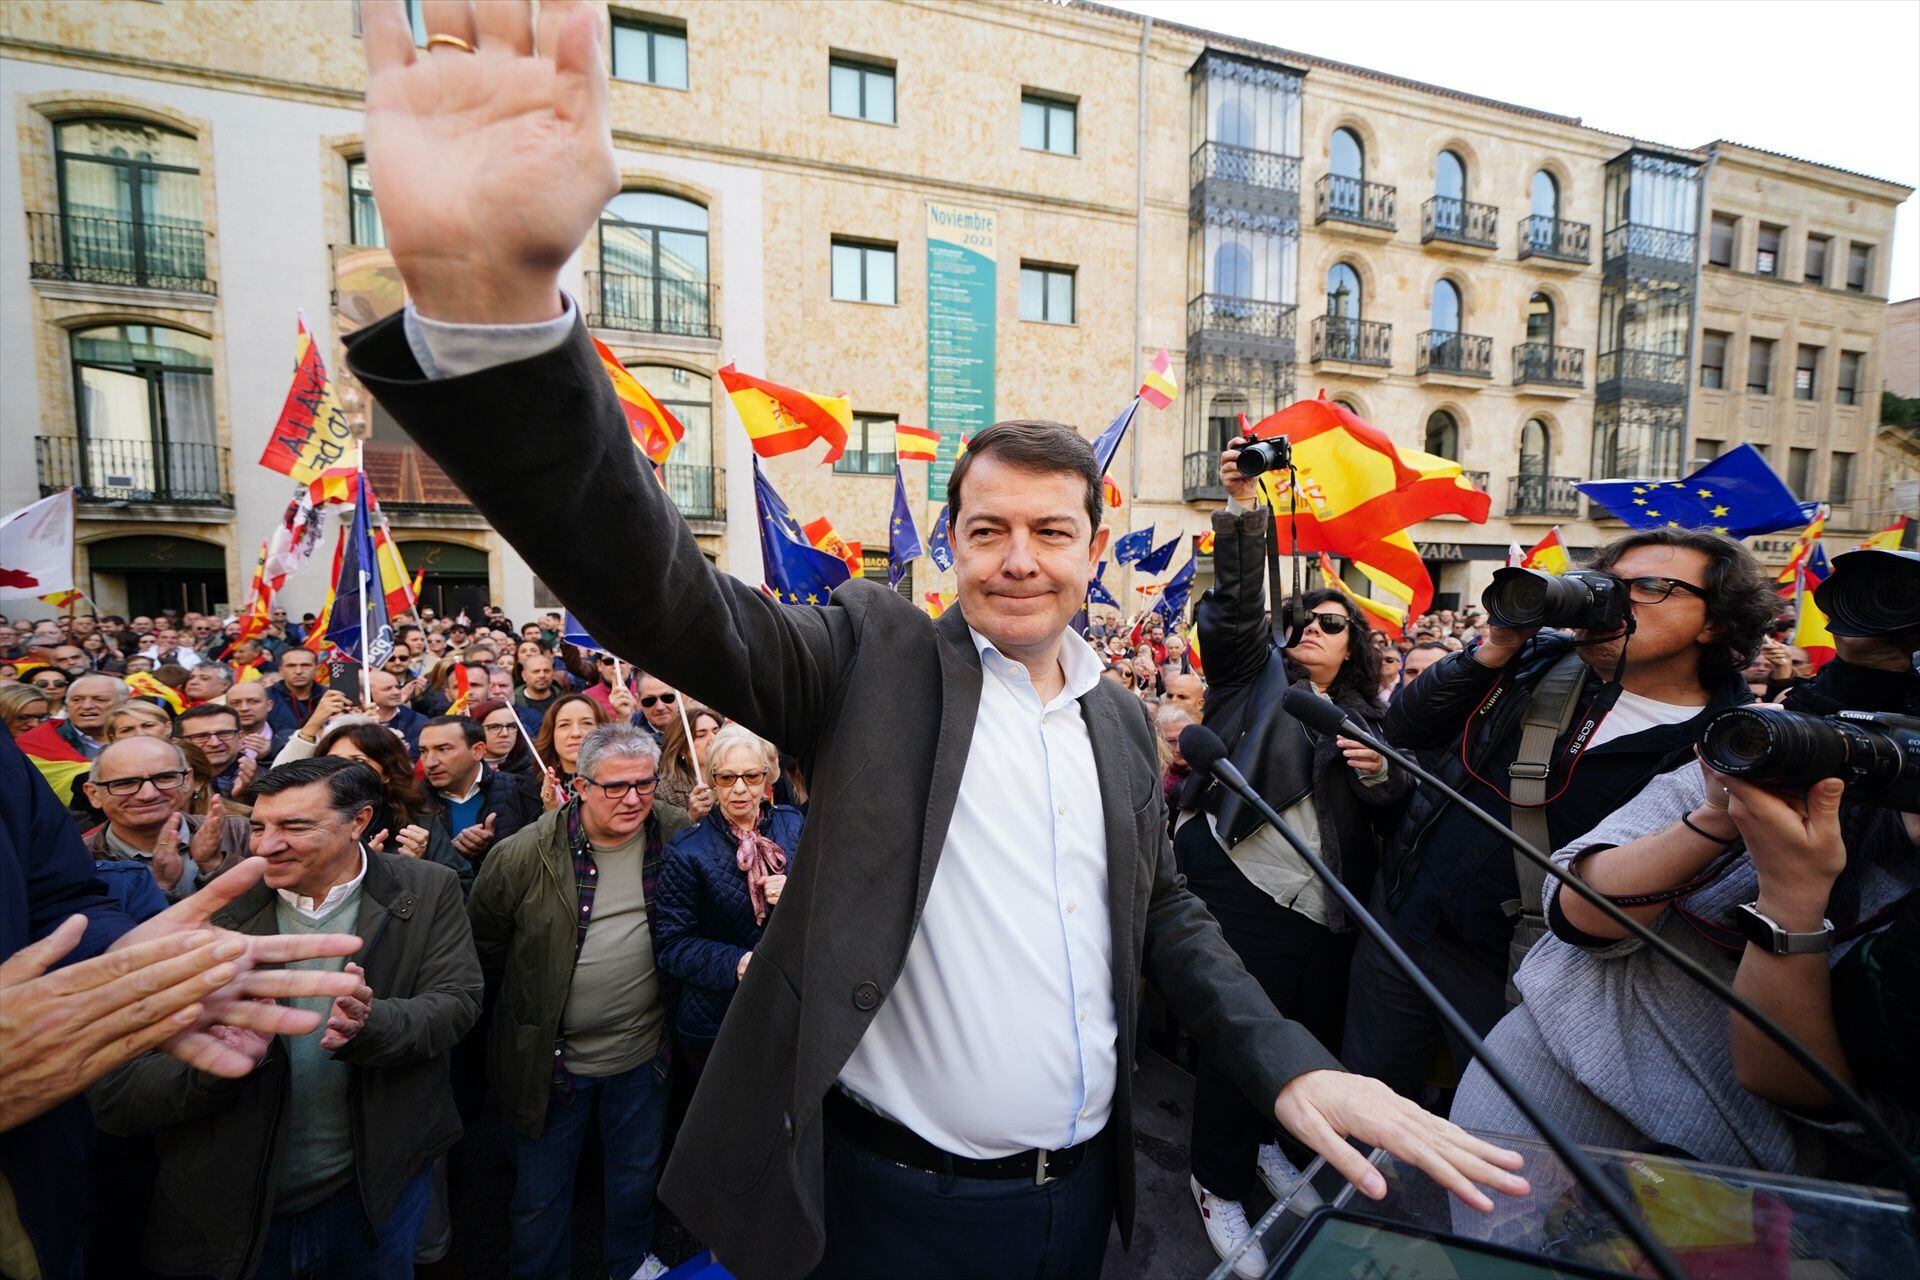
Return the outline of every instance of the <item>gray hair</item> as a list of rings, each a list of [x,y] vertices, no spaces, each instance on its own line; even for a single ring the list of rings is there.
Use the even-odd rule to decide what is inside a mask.
[[[234,682],[234,672],[226,664],[217,662],[203,662],[196,670],[202,674],[217,676],[224,687],[230,687]]]
[[[1159,707],[1154,714],[1156,726],[1162,730],[1180,722],[1198,723],[1198,720],[1186,706],[1172,702],[1167,702]]]
[[[117,676],[100,672],[87,672],[73,679],[68,689],[69,694],[84,681],[97,680],[109,682],[114,689],[114,703],[116,707],[127,702],[131,696],[131,690],[125,681]]]
[[[108,744],[92,762],[87,773],[88,781],[97,783],[101,769],[109,757],[129,743],[144,741],[152,742],[166,747],[174,753],[180,769],[190,771],[191,766],[184,750],[171,739],[145,735],[130,735]]]
[[[729,722],[716,731],[707,744],[706,761],[707,776],[711,778],[717,762],[734,749],[745,748],[754,752],[771,773],[778,773],[778,755],[774,745],[736,722]]]
[[[643,760],[657,767],[661,747],[651,734],[631,724],[611,723],[594,728],[581,743],[576,760],[576,775],[596,781],[599,765],[608,760]]]

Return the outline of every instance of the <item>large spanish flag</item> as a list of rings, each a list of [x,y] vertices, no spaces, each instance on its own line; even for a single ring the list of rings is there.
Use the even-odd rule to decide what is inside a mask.
[[[686,428],[626,368],[612,351],[597,339],[591,340],[612,383],[635,445],[656,466],[664,465],[676,445],[684,438]]]
[[[935,461],[941,434],[936,430],[896,423],[896,455],[899,461]]]
[[[14,742],[45,779],[63,805],[71,804],[76,784],[91,769],[89,760],[58,733],[58,721],[44,721],[33,729],[15,738]]]
[[[802,449],[816,439],[827,441],[828,449],[822,461],[829,464],[839,459],[845,448],[852,417],[849,401],[843,397],[819,396],[739,373],[731,363],[718,371],[757,455],[770,458]]]
[[[1319,555],[1319,566],[1324,586],[1341,593],[1367,618],[1370,626],[1397,641],[1403,638],[1406,615],[1404,611],[1356,592],[1336,574],[1328,554],[1322,551]]]
[[[296,360],[293,382],[259,463],[309,485],[347,458],[354,443],[353,431],[340,405],[316,343],[300,315],[297,327]]]

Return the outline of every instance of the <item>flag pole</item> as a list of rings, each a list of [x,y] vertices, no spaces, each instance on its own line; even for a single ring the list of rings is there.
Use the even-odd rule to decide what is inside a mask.
[[[697,754],[693,745],[693,735],[685,698],[676,690],[675,704],[678,708],[689,755],[696,777],[696,787],[705,787],[705,785]]]
[[[370,638],[368,634],[370,581],[368,571],[371,566],[377,575],[378,565],[370,566],[364,563],[363,548],[358,545],[356,536],[355,558],[359,565],[359,622],[362,674],[362,698],[370,701],[371,688]],[[364,468],[364,439],[359,441],[356,451],[356,522],[366,518],[367,489]]]

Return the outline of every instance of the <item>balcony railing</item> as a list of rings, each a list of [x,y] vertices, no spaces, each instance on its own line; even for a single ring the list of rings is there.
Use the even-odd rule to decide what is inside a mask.
[[[1183,459],[1183,501],[1224,501],[1226,493],[1218,478],[1219,452],[1187,452]]]
[[[1690,266],[1694,262],[1696,237],[1689,233],[1627,223],[1607,232],[1603,242],[1603,255],[1608,261],[1627,256],[1648,258]]]
[[[29,262],[31,278],[112,286],[160,289],[211,295],[217,290],[207,275],[207,232],[197,225],[168,225],[50,213],[29,213]]]
[[[683,464],[669,460],[665,468],[666,485],[669,496],[683,516],[690,520],[723,520],[725,515],[724,469],[712,466]]]
[[[1590,245],[1591,229],[1589,224],[1566,221],[1535,214],[1520,221],[1519,228],[1519,259],[1538,257],[1567,262],[1584,264],[1591,261]]]
[[[42,496],[68,488],[76,488],[80,500],[90,502],[156,503],[223,508],[233,507],[233,496],[228,486],[228,449],[216,445],[123,439],[37,436],[36,441],[37,472]]]
[[[1190,162],[1190,186],[1197,186],[1208,179],[1268,190],[1298,193],[1300,185],[1300,157],[1218,142],[1204,142],[1193,152]]]
[[[1397,191],[1394,187],[1327,173],[1315,183],[1315,223],[1338,222],[1392,231],[1396,225]]]
[[[590,328],[719,339],[718,288],[705,281],[655,275],[636,275],[608,272],[586,272],[585,279],[587,298],[587,322]]]
[[[1311,360],[1316,361],[1337,361],[1355,364],[1386,366],[1391,364],[1391,325],[1387,323],[1325,315],[1314,319],[1311,329]]]
[[[364,469],[383,509],[392,514],[472,511],[470,502],[433,459],[412,444],[394,440],[368,439],[364,442]]]
[[[1490,479],[1490,473],[1486,471],[1463,470],[1463,476],[1477,489],[1483,491],[1487,490]]]
[[[1418,335],[1416,374],[1439,373],[1476,377],[1491,377],[1491,337],[1448,331],[1427,330]]]
[[[1596,363],[1597,384],[1625,383],[1656,384],[1660,386],[1683,387],[1687,376],[1687,358],[1677,354],[1629,349],[1600,353]]]
[[[1570,517],[1578,515],[1580,492],[1573,487],[1577,478],[1531,474],[1524,474],[1511,477],[1507,515]]]
[[[1225,333],[1273,341],[1292,340],[1296,335],[1296,308],[1290,304],[1218,294],[1201,294],[1190,300],[1187,321],[1188,334]]]
[[[1584,349],[1530,342],[1516,345],[1512,351],[1514,385],[1534,384],[1578,388],[1584,385]]]
[[[1433,196],[1422,204],[1422,243],[1439,241],[1493,249],[1497,243],[1497,207],[1444,196]]]

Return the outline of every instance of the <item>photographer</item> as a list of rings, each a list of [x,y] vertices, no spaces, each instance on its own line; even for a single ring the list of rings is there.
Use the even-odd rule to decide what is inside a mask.
[[[1660,775],[1688,759],[1707,717],[1752,698],[1740,675],[1774,613],[1776,599],[1752,555],[1731,539],[1699,530],[1658,529],[1633,532],[1598,549],[1587,578],[1520,579],[1574,601],[1573,626],[1570,634],[1493,624],[1485,641],[1441,659],[1403,690],[1384,720],[1388,738],[1401,747],[1432,752],[1437,773],[1544,850],[1561,847],[1590,829]],[[1483,1036],[1506,1013],[1509,969],[1545,927],[1537,912],[1540,878],[1529,863],[1523,877],[1511,847],[1459,806],[1421,788],[1384,860],[1383,899],[1405,947]],[[1409,1097],[1419,1095],[1442,1028],[1430,1006],[1374,945],[1363,939],[1355,957],[1342,1059],[1356,1072],[1378,1076]],[[1498,591],[1490,588],[1485,603],[1497,620]],[[1464,1070],[1465,1052],[1453,1043],[1454,1062]]]

